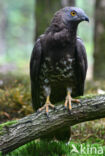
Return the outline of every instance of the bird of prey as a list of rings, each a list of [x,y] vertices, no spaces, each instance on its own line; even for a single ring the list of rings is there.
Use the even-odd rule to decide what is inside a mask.
[[[74,97],[83,95],[84,89],[84,85],[86,76],[87,68],[87,59],[86,52],[83,41],[78,37],[77,36],[77,28],[79,23],[83,21],[88,21],[89,23],[89,19],[83,10],[79,8],[75,7],[66,7],[56,12],[51,22],[51,23],[45,32],[45,33],[40,36],[37,40],[32,53],[30,64],[31,89],[32,99],[32,103],[34,110],[42,111],[44,108],[46,111],[47,116],[48,114],[49,107],[50,107],[54,109],[56,107],[52,104],[62,101],[66,97],[64,105],[65,109],[69,109],[70,113],[72,110],[71,102],[75,102],[79,103],[80,101],[78,99],[74,99]],[[63,136],[65,135],[67,134],[63,134]]]

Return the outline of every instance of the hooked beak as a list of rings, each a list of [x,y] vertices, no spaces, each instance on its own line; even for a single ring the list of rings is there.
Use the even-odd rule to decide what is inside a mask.
[[[86,21],[89,22],[89,18],[87,16],[83,16],[81,19],[82,21]]]

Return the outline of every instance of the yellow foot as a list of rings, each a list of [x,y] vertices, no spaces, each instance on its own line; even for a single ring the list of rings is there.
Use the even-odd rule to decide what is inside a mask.
[[[70,91],[68,91],[68,94],[65,101],[64,108],[67,109],[68,107],[69,111],[70,112],[71,112],[72,106],[71,107],[71,102],[81,103],[79,102],[81,101],[77,99],[73,99],[71,96]]]
[[[46,102],[44,106],[38,109],[38,113],[44,110],[45,109],[47,117],[48,117],[48,115],[49,107],[53,108],[55,111],[55,106],[52,104],[51,103],[49,99],[49,95],[46,100]]]

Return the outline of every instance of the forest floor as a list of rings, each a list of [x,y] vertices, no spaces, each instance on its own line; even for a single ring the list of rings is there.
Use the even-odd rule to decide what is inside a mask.
[[[47,155],[56,156],[68,156],[72,154],[70,154],[70,150],[72,147],[72,142],[80,151],[80,144],[83,144],[83,147],[86,147],[88,145],[87,149],[89,146],[94,144],[97,149],[101,146],[103,147],[105,153],[105,119],[102,119],[98,120],[90,121],[72,126],[72,135],[70,144],[61,143],[57,142],[53,142],[53,141],[48,144],[47,143],[42,141],[39,144],[39,140],[30,143],[19,148],[21,154],[22,151],[24,153],[19,155],[23,155],[28,156],[28,152],[29,152],[31,147],[32,148],[34,152],[35,148],[37,152],[35,156],[47,156]],[[30,114],[33,113],[32,107],[31,104],[30,85],[30,81],[29,76],[24,75],[20,76],[8,74],[9,75],[0,75],[0,123],[7,122],[5,121],[18,119]],[[86,87],[85,94],[105,94],[105,81],[91,81],[86,83]],[[39,155],[37,151],[43,151],[43,155],[39,152]],[[50,149],[52,149],[52,153],[48,154]],[[15,153],[16,154],[12,153],[10,154],[17,155],[15,149]],[[67,148],[65,152],[65,150],[66,146]],[[42,147],[44,146],[45,148]],[[52,148],[53,145],[53,150]]]

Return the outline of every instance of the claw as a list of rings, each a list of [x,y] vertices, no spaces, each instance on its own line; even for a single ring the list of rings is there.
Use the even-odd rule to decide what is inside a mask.
[[[68,109],[70,115],[71,115],[71,111],[72,110]]]
[[[64,106],[64,110],[67,109],[68,106],[69,114],[71,114],[72,106],[71,107],[71,102],[80,103],[80,100],[71,98],[71,93],[72,92],[68,91],[67,95]]]
[[[52,104],[51,103],[49,99],[49,95],[46,100],[46,101],[45,105],[40,108],[37,110],[37,114],[39,114],[41,111],[45,109],[47,117],[49,118],[48,111],[49,111],[49,107],[54,108],[52,109],[56,110],[55,106]]]
[[[64,104],[64,110],[68,109],[67,108]]]
[[[49,119],[49,113],[47,112],[45,113],[48,119]]]
[[[41,111],[38,109],[36,113],[38,115]]]

